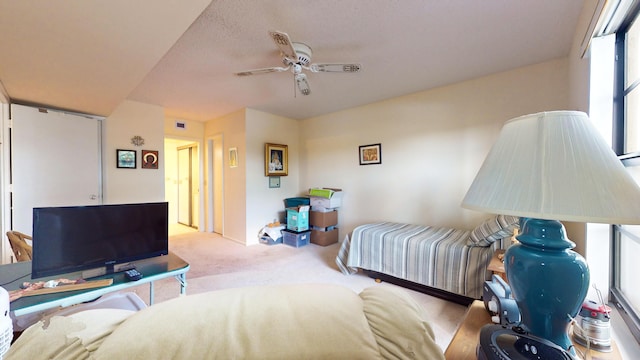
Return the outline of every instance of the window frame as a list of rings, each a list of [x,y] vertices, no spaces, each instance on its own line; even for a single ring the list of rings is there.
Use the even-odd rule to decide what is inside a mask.
[[[627,33],[635,21],[640,21],[640,7],[637,3],[629,12],[615,33],[614,96],[613,100],[612,147],[625,167],[640,166],[640,151],[625,153],[626,143],[626,98],[633,90],[640,91],[640,77],[626,87],[626,45]],[[618,310],[633,336],[640,342],[640,314],[635,311],[621,289],[621,267],[620,244],[623,235],[639,243],[637,236],[626,231],[622,225],[613,224],[611,228],[611,272],[610,301]]]

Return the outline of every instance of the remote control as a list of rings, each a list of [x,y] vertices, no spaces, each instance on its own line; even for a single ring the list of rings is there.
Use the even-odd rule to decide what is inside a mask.
[[[132,281],[136,281],[142,278],[143,276],[140,272],[135,269],[132,269],[125,271],[125,275],[128,280]]]

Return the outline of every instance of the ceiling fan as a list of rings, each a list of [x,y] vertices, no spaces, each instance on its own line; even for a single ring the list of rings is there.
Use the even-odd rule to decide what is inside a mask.
[[[312,50],[308,45],[298,42],[292,42],[287,33],[276,31],[269,31],[269,34],[281,52],[282,60],[284,67],[273,67],[250,70],[234,73],[238,76],[245,76],[277,72],[291,71],[294,76],[294,82],[302,95],[309,95],[311,91],[306,75],[302,70],[307,70],[313,72],[344,72],[351,73],[358,72],[361,68],[361,64],[355,63],[311,63]]]

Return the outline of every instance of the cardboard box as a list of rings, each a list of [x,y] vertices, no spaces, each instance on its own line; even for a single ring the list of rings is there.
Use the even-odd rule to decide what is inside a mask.
[[[310,231],[300,232],[296,232],[288,230],[282,230],[283,239],[283,243],[290,246],[297,247],[308,245],[310,241]]]
[[[287,213],[287,229],[300,232],[301,231],[305,231],[309,229],[309,205],[304,205],[302,206],[294,207],[286,209]]]
[[[317,229],[311,230],[311,242],[318,245],[323,246],[327,246],[338,242],[338,228],[334,228],[328,231],[316,230]]]
[[[325,188],[321,189],[310,189],[310,204],[312,207],[325,208],[330,209],[337,208],[341,206],[343,193],[341,189]],[[320,195],[321,196],[316,196],[312,194]]]
[[[309,190],[309,194],[310,196],[321,197],[325,198],[330,199],[335,191],[331,188],[313,188]],[[340,189],[335,189],[338,190]]]
[[[312,226],[320,227],[324,228],[337,225],[338,221],[338,210],[333,210],[326,212],[317,211],[311,210],[309,214],[309,224]]]

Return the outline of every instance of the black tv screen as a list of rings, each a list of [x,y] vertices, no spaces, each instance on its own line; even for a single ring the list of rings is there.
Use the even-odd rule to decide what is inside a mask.
[[[108,205],[56,207],[42,207],[33,209],[33,230],[32,279],[105,267],[107,272],[113,272],[114,265],[168,254],[168,202],[153,203],[122,204]]]

